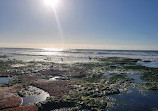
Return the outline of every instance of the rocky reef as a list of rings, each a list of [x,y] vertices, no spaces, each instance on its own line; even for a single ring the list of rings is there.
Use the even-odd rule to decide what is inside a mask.
[[[158,90],[158,68],[147,67],[141,65],[137,63],[144,60],[137,59],[117,57],[110,57],[108,58],[94,58],[98,61],[96,62],[82,63],[66,64],[39,62],[31,61],[33,62],[25,62],[14,60],[10,60],[0,61],[0,77],[6,77],[4,76],[14,77],[7,83],[0,83],[0,110],[8,111],[6,110],[15,111],[23,111],[27,110],[32,111],[47,111],[64,108],[68,110],[74,111],[79,110],[104,111],[111,107],[115,104],[117,104],[116,100],[110,97],[112,95],[118,95],[121,93],[129,93],[131,87],[137,88],[138,90],[153,91]],[[25,97],[27,95],[35,95],[39,93],[36,91],[29,92],[31,91],[27,88],[31,86],[41,89],[46,92],[50,95],[45,101],[41,101],[33,105],[27,106],[21,106],[22,102],[22,97]],[[58,79],[52,79],[50,78],[58,76]],[[22,65],[16,65],[18,64],[24,64]],[[148,60],[144,62],[149,62]]]

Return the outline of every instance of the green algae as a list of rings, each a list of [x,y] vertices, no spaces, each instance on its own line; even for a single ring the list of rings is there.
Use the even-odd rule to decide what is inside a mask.
[[[4,55],[0,55],[0,58],[6,58],[10,56]]]
[[[4,72],[9,69],[12,69],[12,66],[11,65],[20,63],[24,63],[22,61],[16,60],[12,60],[2,61],[1,59],[0,64],[0,71],[3,72]]]
[[[142,80],[154,82],[154,81],[157,82],[158,82],[158,68],[147,67],[145,66],[138,65],[136,66],[124,66],[125,69],[130,69],[135,71],[138,70],[142,72],[141,80],[142,78]]]
[[[59,109],[65,107],[70,107],[75,105],[75,103],[73,102],[67,101],[63,99],[56,99],[53,97],[49,97],[45,100],[47,101],[37,103],[36,105],[39,109],[39,111],[49,111],[53,109]]]
[[[140,61],[140,59],[135,59],[120,57],[109,57],[107,58],[98,58],[99,61],[105,62],[109,64],[110,65],[115,65],[117,64],[122,65],[126,65],[124,64],[129,65],[134,65],[138,62],[136,61]]]

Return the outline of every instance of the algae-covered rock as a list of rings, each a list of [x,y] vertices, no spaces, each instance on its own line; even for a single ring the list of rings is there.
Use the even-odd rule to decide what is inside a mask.
[[[73,102],[67,101],[63,99],[56,99],[53,97],[49,97],[49,99],[48,97],[46,101],[37,103],[36,105],[39,109],[39,111],[47,111],[55,109],[60,109],[61,108],[74,106],[76,104]]]

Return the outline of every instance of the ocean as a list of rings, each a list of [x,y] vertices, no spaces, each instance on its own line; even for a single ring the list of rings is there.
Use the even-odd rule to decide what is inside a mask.
[[[148,50],[149,51],[141,50],[105,50],[87,49],[59,49],[55,48],[49,49],[42,49],[24,48],[0,48],[0,55],[5,55],[9,56],[9,59],[13,59],[20,60],[27,62],[32,61],[43,61],[48,62],[63,63],[67,63],[86,62],[90,62],[89,57],[93,58],[92,59],[91,62],[95,62],[96,61],[94,58],[114,57],[120,57],[135,58],[145,60],[149,60],[153,62],[147,63],[141,63],[140,61],[140,64],[143,64],[150,67],[158,67],[158,51],[154,51]],[[60,59],[62,58],[63,60]]]

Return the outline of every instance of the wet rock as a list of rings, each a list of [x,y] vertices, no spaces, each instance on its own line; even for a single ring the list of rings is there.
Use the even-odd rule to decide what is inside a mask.
[[[117,68],[117,66],[113,65],[111,65],[110,68]]]
[[[53,97],[48,97],[46,101],[38,103],[36,105],[39,109],[39,111],[49,111],[54,109],[58,109],[66,107],[71,107],[75,105],[74,101],[66,100],[56,99]]]
[[[148,60],[144,60],[141,62],[153,62],[149,60]]]
[[[158,90],[158,87],[154,86],[149,88],[147,89],[149,90]]]
[[[0,111],[38,111],[38,107],[37,107],[33,105],[34,106],[23,106],[12,108],[10,108],[2,110]]]
[[[6,94],[3,93],[1,94],[0,95],[0,109],[4,109],[13,107],[17,107],[20,106],[21,102],[22,104],[22,99],[18,96],[14,94],[8,93],[4,93]]]
[[[18,93],[19,96],[21,97],[25,97],[31,95],[37,95],[41,94],[41,90],[40,92],[39,89],[35,87],[31,86],[25,86],[25,87],[21,89]]]
[[[109,91],[106,91],[106,95],[110,95],[119,94],[121,92],[117,89],[113,89]]]
[[[50,96],[53,96],[57,98],[61,98],[66,95],[69,94],[69,93],[71,89],[69,88],[69,84],[74,83],[72,81],[66,80],[61,80],[57,81],[45,81],[41,82],[33,83],[33,86],[37,87],[41,89],[42,89],[50,94]]]

